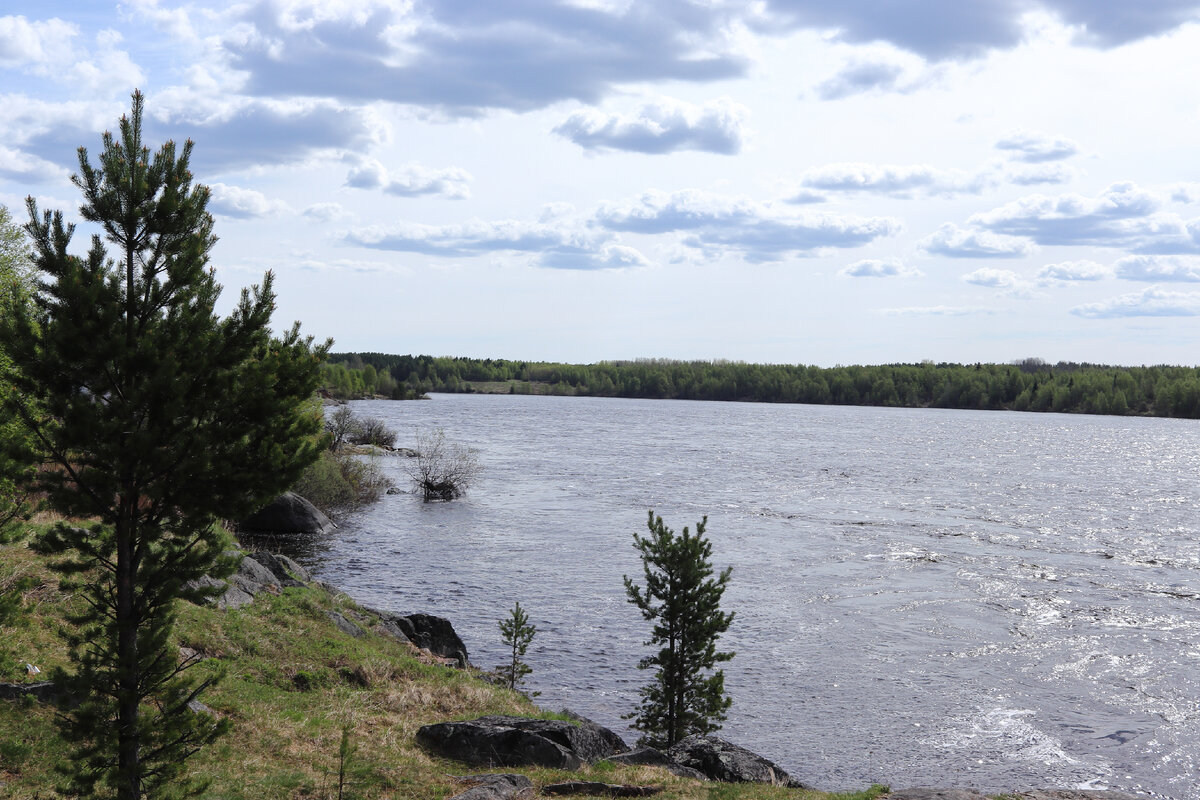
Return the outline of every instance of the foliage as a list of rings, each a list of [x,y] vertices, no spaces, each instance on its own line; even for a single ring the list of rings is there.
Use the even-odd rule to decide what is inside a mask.
[[[458,444],[446,440],[444,430],[439,428],[431,432],[418,432],[416,442],[417,455],[409,460],[408,471],[411,479],[422,495],[424,501],[449,501],[460,497],[478,477],[480,466],[473,451]]]
[[[510,648],[510,660],[496,669],[504,685],[513,690],[518,690],[523,686],[525,677],[533,670],[522,660],[536,633],[536,627],[529,623],[528,615],[521,607],[518,600],[510,611],[508,619],[498,621],[503,643]]]
[[[329,516],[334,517],[375,501],[393,485],[374,460],[346,452],[335,453],[326,449],[304,471],[290,489],[308,500]]]
[[[359,399],[377,397],[400,400],[417,399],[423,396],[421,392],[414,391],[406,384],[397,382],[387,370],[378,371],[372,364],[364,364],[361,358],[352,356],[336,361],[329,361],[321,366],[321,390],[330,397],[340,400]]]
[[[626,575],[624,581],[628,598],[654,626],[649,644],[661,646],[657,652],[640,660],[639,669],[655,668],[654,681],[641,689],[642,700],[639,710],[631,716],[634,728],[643,732],[640,742],[663,749],[690,735],[710,733],[719,729],[732,700],[725,694],[723,670],[708,673],[718,663],[730,660],[735,654],[716,650],[717,638],[728,629],[735,615],[720,611],[719,604],[732,570],[729,566],[713,579],[710,542],[704,537],[707,517],[697,524],[694,536],[685,526],[679,536],[651,511],[648,516],[649,536],[633,535],[643,564],[645,587],[639,587]]]
[[[716,361],[679,361],[656,359],[602,362],[588,365],[484,359],[361,353],[332,355],[331,359],[357,359],[416,392],[492,392],[704,400],[1062,412],[1102,414],[1139,414],[1200,419],[1200,368],[1172,366],[1119,367],[1065,362],[1051,365],[1039,359],[1027,359],[1011,364],[961,364],[935,363],[824,367]]]
[[[207,605],[182,604],[172,643],[194,649],[205,659],[193,669],[205,673],[224,668],[228,677],[204,696],[204,704],[233,723],[228,735],[187,762],[186,771],[213,781],[205,797],[224,800],[292,800],[335,796],[344,723],[350,720],[352,753],[346,761],[347,795],[360,800],[437,800],[462,792],[465,787],[450,776],[462,773],[462,765],[430,756],[415,745],[414,734],[420,725],[497,713],[563,719],[535,708],[525,697],[478,680],[470,671],[448,668],[413,651],[407,644],[377,632],[372,616],[343,595],[297,586],[274,596],[262,592],[254,603],[232,612]],[[54,709],[0,700],[0,767],[6,800],[51,800],[54,766],[70,760],[69,749],[52,724]],[[676,777],[659,769],[602,763],[571,772],[538,768],[519,768],[538,785],[572,780],[661,785],[661,800],[709,800],[716,788],[728,789],[728,800],[870,800],[879,793],[835,795],[757,784],[715,784]],[[10,568],[32,576],[40,585],[30,625],[4,632],[15,648],[45,669],[65,662],[65,648],[51,633],[77,599],[56,590],[43,558],[20,545],[0,545],[0,571]],[[328,616],[330,610],[362,623],[365,635],[357,639],[340,632]],[[292,677],[302,672],[323,675],[321,688],[298,692]]]
[[[185,761],[228,726],[187,706],[216,681],[219,671],[194,678],[171,641],[179,600],[209,597],[214,590],[186,586],[203,575],[225,576],[235,567],[227,537],[213,520],[245,516],[290,485],[317,455],[319,422],[303,405],[315,388],[325,349],[300,336],[297,325],[277,339],[268,330],[274,303],[271,273],[252,292],[244,290],[231,316],[222,320],[213,312],[220,290],[207,260],[214,239],[206,187],[192,185],[188,166],[192,145],[167,142],[153,156],[141,140],[143,96],[134,92],[131,113],[120,120],[119,136],[106,133],[97,167],[80,147],[80,171],[72,180],[84,195],[80,215],[101,229],[82,258],[67,252],[74,231],[59,212],[40,214],[31,197],[29,231],[42,284],[34,303],[11,314],[0,325],[0,349],[9,359],[3,378],[14,387],[5,406],[34,436],[43,466],[31,481],[65,518],[91,520],[84,528],[61,523],[35,541],[39,551],[53,556],[65,589],[84,602],[69,615],[70,670],[55,676],[63,688],[62,731],[75,750],[64,766],[73,794],[109,793],[121,798],[164,797],[196,790],[199,784],[179,783]]]

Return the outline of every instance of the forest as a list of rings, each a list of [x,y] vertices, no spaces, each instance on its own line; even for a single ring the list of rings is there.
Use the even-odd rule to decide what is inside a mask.
[[[1162,365],[1130,367],[1067,362],[1052,364],[1034,357],[1007,364],[923,363],[827,367],[718,361],[684,361],[653,359],[575,364],[420,355],[369,353],[332,353],[323,369],[326,392],[338,398],[380,396],[402,399],[419,397],[428,392],[538,394],[669,399],[1031,411],[1200,418],[1200,368]]]

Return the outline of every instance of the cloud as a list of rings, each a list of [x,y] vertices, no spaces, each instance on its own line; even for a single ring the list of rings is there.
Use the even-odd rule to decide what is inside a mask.
[[[963,281],[970,284],[992,288],[1009,289],[1016,289],[1024,286],[1025,282],[1015,271],[990,268],[980,268],[961,277]]]
[[[751,262],[777,261],[789,256],[809,256],[827,249],[857,247],[898,231],[901,226],[896,219],[881,217],[864,218],[829,214],[781,214],[770,206],[747,199],[690,190],[672,193],[650,191],[631,201],[603,205],[594,216],[594,223],[609,230],[645,234],[687,232],[682,244],[715,257],[732,250]]]
[[[1009,165],[1004,171],[1004,179],[1009,183],[1022,186],[1035,185],[1060,184],[1070,182],[1078,175],[1078,171],[1069,165],[1058,163],[1046,163],[1042,164],[1029,164]]]
[[[819,204],[827,201],[827,196],[819,192],[809,189],[801,189],[788,196],[783,202],[798,205]]]
[[[210,183],[209,187],[211,194],[209,205],[210,212],[217,215],[239,219],[252,219],[275,215],[288,210],[288,205],[280,200],[268,200],[265,195],[258,191],[219,183]]]
[[[25,16],[2,16],[0,20],[0,67],[9,68],[31,66],[43,66],[58,62],[64,54],[64,48],[69,48],[73,39],[79,35],[78,26],[56,18],[44,21],[29,21]]]
[[[918,245],[924,252],[955,258],[1017,258],[1026,256],[1032,253],[1034,248],[1026,239],[1010,236],[998,235],[983,231],[973,231],[961,229],[949,222],[941,226],[938,231],[921,240]]]
[[[464,199],[470,196],[469,183],[472,176],[463,169],[455,167],[434,169],[417,164],[408,164],[390,172],[378,160],[366,159],[347,173],[346,186],[365,189],[379,189],[388,194],[409,198],[430,195],[438,195],[453,199]]]
[[[909,317],[965,316],[982,313],[992,313],[989,309],[977,306],[955,306],[937,305],[939,306],[915,307],[908,307],[881,309],[880,313],[886,316]]]
[[[1160,208],[1162,202],[1157,195],[1141,190],[1132,183],[1118,183],[1112,185],[1097,198],[1089,198],[1074,194],[1065,194],[1054,197],[1039,195],[1027,196],[988,212],[973,215],[968,223],[1002,234],[1028,237],[1042,245],[1100,245],[1119,246],[1156,233],[1156,226],[1152,220],[1142,221]]]
[[[872,60],[851,62],[840,71],[816,86],[816,93],[821,100],[835,100],[876,90],[883,91],[894,91],[905,70],[903,66],[895,62]]]
[[[346,218],[351,215],[340,204],[333,202],[325,202],[311,205],[305,208],[302,213],[306,217],[322,222],[331,222]]]
[[[232,25],[222,44],[230,67],[245,74],[243,91],[256,96],[337,98],[350,104],[382,100],[436,109],[453,116],[476,116],[492,108],[530,112],[568,99],[595,104],[622,84],[656,81],[708,82],[743,76],[749,63],[732,43],[739,12],[719,4],[708,6],[666,3],[630,3],[608,8],[577,4],[444,2],[418,5],[372,2],[332,4],[261,0],[246,6],[239,24]]]
[[[1113,272],[1110,268],[1089,260],[1063,262],[1045,265],[1038,271],[1036,278],[1041,282],[1088,282],[1101,280],[1112,276]]]
[[[1119,259],[1115,265],[1115,276],[1124,280],[1152,282],[1164,281],[1169,282],[1200,282],[1200,257],[1190,256],[1157,256],[1135,255]]]
[[[923,275],[921,271],[914,268],[907,267],[897,259],[865,259],[850,264],[838,271],[839,275],[846,277],[861,277],[880,278],[899,277],[903,278],[912,277],[919,277]]]
[[[1007,134],[995,143],[996,148],[1011,153],[1013,158],[1018,161],[1034,164],[1063,160],[1078,153],[1078,145],[1071,140],[1060,136],[1053,136],[1035,131],[1017,130]]]
[[[833,3],[826,0],[767,0],[763,14],[749,23],[763,31],[812,27],[832,32],[841,41],[858,44],[884,41],[932,60],[977,58],[990,50],[1012,48],[1023,42],[1026,32],[1022,17],[1032,9],[1028,0],[915,0],[903,3],[884,0]],[[1153,2],[1125,2],[1121,0],[1042,0],[1037,5],[1057,16],[1062,22],[1075,27],[1078,39],[1093,46],[1113,47],[1150,36],[1162,34],[1198,17],[1195,0],[1157,0]]]
[[[578,110],[553,131],[588,150],[599,151],[619,150],[651,154],[662,154],[687,150],[693,150],[729,155],[740,152],[746,137],[745,122],[749,110],[727,98],[720,98],[701,106],[666,98],[642,106],[635,115],[608,114],[592,109]]]
[[[899,197],[911,197],[915,193],[933,196],[952,196],[964,194],[979,194],[994,183],[989,177],[981,173],[969,173],[957,170],[944,170],[928,165],[876,165],[858,162],[832,164],[806,171],[800,176],[800,183],[811,190],[876,193]]]
[[[1168,191],[1172,201],[1182,203],[1189,204],[1200,202],[1200,184],[1183,182],[1175,184],[1169,187]]]
[[[1134,317],[1161,317],[1200,316],[1200,292],[1175,292],[1162,289],[1157,286],[1151,286],[1142,291],[1123,295],[1104,301],[1080,305],[1071,309],[1070,313],[1080,317],[1092,319],[1104,319]]]
[[[203,177],[235,170],[293,163],[318,155],[363,151],[377,142],[378,129],[368,113],[360,109],[337,107],[327,102],[280,102],[241,99],[212,108],[166,110],[149,102],[143,131],[146,141],[157,143],[170,139],[180,144],[190,138],[197,142],[190,161],[194,173]],[[78,165],[76,150],[82,144],[94,155],[99,151],[102,131],[112,128],[115,117],[109,104],[98,102],[58,104],[32,102],[19,104],[4,125],[12,142],[26,152],[74,171]]]
[[[460,224],[437,226],[403,223],[385,228],[376,226],[352,230],[342,238],[346,243],[373,249],[416,253],[445,257],[471,257],[501,252],[534,254],[535,265],[555,269],[588,270],[617,269],[644,266],[650,263],[637,249],[612,243],[610,234],[599,233],[566,223],[552,224],[514,220],[487,221],[473,220]]]
[[[63,179],[70,175],[66,169],[40,158],[15,150],[0,145],[0,177],[19,183],[37,183]]]

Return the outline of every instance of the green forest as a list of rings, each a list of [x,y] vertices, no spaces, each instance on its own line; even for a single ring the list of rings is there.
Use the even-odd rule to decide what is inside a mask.
[[[822,367],[718,361],[683,361],[652,359],[576,364],[375,353],[332,353],[324,369],[326,392],[336,397],[384,396],[400,399],[419,397],[427,392],[540,394],[613,397],[1031,411],[1200,418],[1200,368],[1173,366],[1122,367],[1070,362],[1051,364],[1035,357],[1011,364],[973,364],[933,363]]]

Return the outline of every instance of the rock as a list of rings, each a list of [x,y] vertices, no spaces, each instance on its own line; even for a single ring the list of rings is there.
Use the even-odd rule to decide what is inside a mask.
[[[54,683],[49,680],[30,684],[0,683],[0,699],[20,699],[24,697],[32,697],[39,702],[53,702],[57,697],[57,691]]]
[[[645,797],[657,794],[662,791],[662,787],[607,784],[598,782],[582,781],[574,781],[547,785],[542,788],[542,793],[552,795],[578,795],[624,797]]]
[[[353,637],[358,638],[365,636],[365,632],[360,628],[341,614],[334,611],[329,611],[328,616],[333,623],[342,631]]]
[[[223,609],[232,608],[237,608],[253,602],[253,595],[245,591],[238,586],[225,581],[217,580],[207,575],[195,580],[189,581],[185,584],[186,589],[209,588],[224,589],[222,593],[209,598],[208,602],[215,604],[219,608]]]
[[[476,765],[491,766],[513,766],[532,765],[563,769],[578,769],[583,763],[597,761],[612,754],[611,739],[616,735],[592,723],[574,723],[558,720],[542,720],[508,716],[486,716],[471,721],[442,723],[424,726],[417,731],[418,744],[440,755]]]
[[[628,746],[619,735],[591,720],[568,709],[562,709],[559,713],[593,731],[602,738],[609,754],[621,753],[629,750]],[[607,757],[607,755],[587,760],[592,761]]]
[[[239,531],[244,533],[281,535],[294,534],[324,534],[336,527],[328,517],[307,500],[292,492],[285,492],[259,511],[238,523]]]
[[[978,791],[963,789],[942,789],[923,787],[916,787],[892,792],[888,796],[889,800],[986,800],[986,796]]]
[[[196,714],[203,714],[212,717],[216,717],[215,713],[211,708],[197,700],[193,699],[187,703],[187,709]]]
[[[249,557],[272,573],[283,587],[298,586],[303,586],[312,580],[310,573],[304,568],[287,556],[263,551],[252,552]]]
[[[487,774],[483,775],[467,776],[456,779],[475,784],[465,792],[454,795],[450,800],[505,800],[530,797],[534,796],[532,781],[527,776],[516,774]]]
[[[405,494],[406,492],[398,487],[392,486],[387,489],[386,492],[387,495]]]
[[[654,766],[663,768],[677,776],[698,780],[708,780],[707,776],[696,769],[680,764],[661,751],[650,747],[641,747],[631,751],[618,754],[608,757],[609,761],[620,764]]]
[[[470,666],[467,649],[449,621],[444,618],[421,613],[404,616],[391,612],[368,608],[364,610],[379,616],[381,628],[394,637],[407,639],[419,648],[425,649],[440,657],[454,659],[460,668],[466,668]]]
[[[809,788],[792,779],[784,770],[768,760],[746,749],[714,736],[693,735],[682,740],[667,750],[665,754],[680,764],[697,770],[710,779],[725,782],[743,782],[764,783],[795,788]]]

